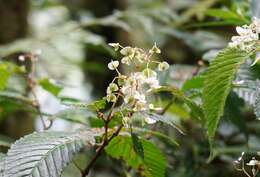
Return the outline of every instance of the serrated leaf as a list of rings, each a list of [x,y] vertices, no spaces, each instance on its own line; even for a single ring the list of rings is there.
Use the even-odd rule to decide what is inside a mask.
[[[144,177],[165,177],[166,164],[166,160],[164,156],[160,150],[153,144],[150,142],[146,140],[142,140],[142,144],[144,149],[144,155],[145,173]]]
[[[94,137],[90,132],[86,131],[84,132],[76,132],[72,133],[64,132],[46,132],[34,133],[26,136],[17,141],[12,145],[5,158],[4,163],[4,177],[13,177],[28,176],[37,177],[46,176],[59,177],[63,169],[72,159],[74,155],[88,143],[94,143]]]
[[[132,142],[131,138],[127,136],[125,137],[118,136],[113,139],[105,149],[107,154],[114,158],[118,159],[122,158],[127,164],[135,169],[139,169],[137,168],[142,164],[142,160],[141,159],[135,152]]]
[[[137,134],[133,133],[131,133],[131,136],[134,149],[137,155],[143,159],[144,157],[144,152],[142,144]]]
[[[39,84],[43,89],[57,97],[60,92],[62,89],[62,87],[61,87],[51,80],[47,78],[42,78],[44,79],[40,79],[38,82]]]
[[[213,141],[220,117],[223,115],[224,108],[227,97],[231,89],[232,83],[234,79],[239,67],[245,60],[249,55],[245,52],[241,51],[237,49],[230,48],[226,48],[219,53],[215,59],[211,62],[206,74],[204,83],[203,92],[203,105],[205,112],[205,116],[207,120],[207,130],[208,136],[211,146],[212,146]]]
[[[142,139],[141,142],[143,147],[144,153],[144,158],[143,160],[138,156],[134,150],[133,143],[130,137],[128,136],[118,136],[112,140],[106,148],[106,152],[111,156],[118,159],[122,158],[127,164],[135,169],[143,169],[143,176],[148,177],[163,177],[165,176],[166,164],[166,160],[164,156],[158,148],[150,142],[146,140]]]

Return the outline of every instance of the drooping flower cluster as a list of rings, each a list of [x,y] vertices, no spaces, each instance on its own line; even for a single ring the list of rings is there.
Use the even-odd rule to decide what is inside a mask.
[[[124,47],[117,43],[110,43],[109,45],[113,47],[117,52],[120,48],[120,52],[122,56],[121,62],[112,60],[108,65],[109,70],[116,70],[117,74],[118,74],[109,85],[107,88],[107,95],[106,97],[108,102],[116,102],[119,97],[122,97],[124,101],[124,105],[130,108],[135,112],[156,109],[153,104],[149,103],[147,99],[147,95],[154,89],[161,88],[157,76],[157,71],[164,71],[169,68],[169,64],[166,62],[159,62],[152,59],[153,55],[161,53],[160,49],[155,45],[147,52],[140,48],[127,46],[128,47]],[[130,67],[130,72],[126,74],[120,73],[118,69],[120,62],[126,65]],[[157,69],[151,68],[156,66],[157,66]]]
[[[233,36],[231,40],[232,42],[229,43],[229,46],[232,47],[242,49],[240,50],[250,51],[252,50],[255,44],[255,42],[259,40],[260,28],[260,19],[254,17],[252,23],[249,25],[244,25],[241,27],[236,27],[236,30],[239,35],[237,36]]]

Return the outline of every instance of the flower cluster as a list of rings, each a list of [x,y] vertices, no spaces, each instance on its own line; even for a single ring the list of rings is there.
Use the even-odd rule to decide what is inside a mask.
[[[249,25],[244,25],[241,27],[236,27],[236,30],[239,35],[240,36],[233,36],[230,43],[229,44],[230,47],[239,48],[242,50],[249,51],[251,51],[253,48],[256,41],[259,40],[260,28],[260,19],[254,17],[253,20],[253,22]]]
[[[242,171],[249,177],[251,177],[250,173],[246,171],[245,165],[251,168],[251,171],[252,177],[254,177],[259,173],[260,167],[260,161],[258,160],[254,157],[252,157],[252,158],[249,162],[245,164],[244,160],[244,156],[245,154],[246,153],[242,152],[240,157],[235,161],[235,166],[238,171]],[[241,166],[237,168],[237,165],[239,165]]]
[[[109,45],[113,47],[117,52],[119,49],[122,56],[121,61],[112,61],[108,64],[108,69],[117,71],[117,75],[109,85],[107,88],[107,95],[106,97],[108,102],[116,102],[120,96],[124,101],[124,105],[132,109],[134,112],[150,110],[156,110],[153,104],[149,103],[147,97],[153,89],[161,88],[157,76],[157,71],[159,72],[167,70],[169,68],[169,64],[165,61],[161,62],[156,61],[152,59],[153,55],[161,53],[160,49],[155,44],[149,51],[145,51],[141,48],[126,46],[128,47],[124,47],[117,43],[110,43]],[[129,66],[130,70],[127,74],[120,73],[118,69],[120,62],[128,66]],[[157,69],[152,68],[157,66]]]
[[[239,35],[240,36],[233,36],[231,39],[232,42],[228,42],[230,43],[228,45],[231,47],[240,48],[241,50],[250,51],[252,50],[256,41],[259,40],[260,26],[260,19],[259,19],[255,17],[254,16],[253,21],[250,25],[245,25],[236,27],[236,30]]]

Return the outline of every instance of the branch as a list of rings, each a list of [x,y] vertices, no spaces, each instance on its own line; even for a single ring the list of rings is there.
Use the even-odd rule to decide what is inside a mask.
[[[113,138],[117,136],[123,127],[123,124],[121,124],[111,136],[107,141],[104,141],[102,145],[98,148],[95,155],[91,160],[87,166],[82,172],[82,177],[84,177],[88,175],[90,170],[98,158],[102,153],[104,149],[109,143]]]

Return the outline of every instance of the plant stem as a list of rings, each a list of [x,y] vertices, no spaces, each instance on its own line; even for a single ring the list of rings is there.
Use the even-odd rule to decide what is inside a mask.
[[[83,171],[82,173],[82,177],[84,177],[88,175],[90,170],[98,158],[102,153],[104,149],[113,138],[117,136],[123,127],[123,124],[121,124],[111,136],[108,140],[104,141],[103,142],[103,143],[97,150],[95,155],[91,160],[87,166]]]

